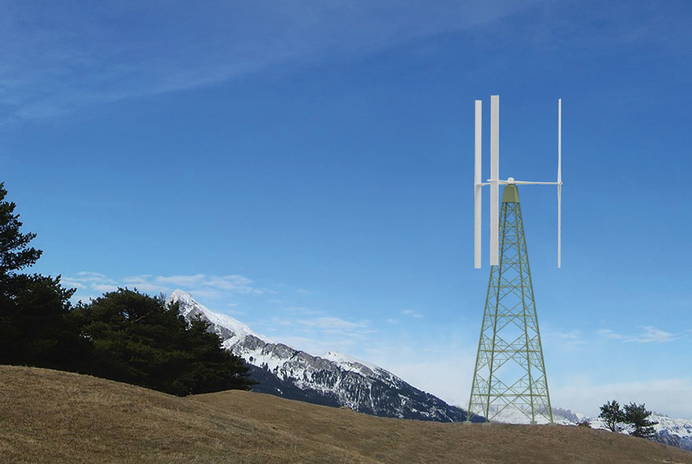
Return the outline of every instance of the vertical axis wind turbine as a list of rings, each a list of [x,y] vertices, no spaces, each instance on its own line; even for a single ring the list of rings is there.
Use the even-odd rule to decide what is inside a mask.
[[[490,236],[489,259],[491,267],[499,264],[499,212],[500,208],[499,185],[555,185],[557,189],[557,267],[561,268],[561,214],[562,178],[562,98],[558,99],[557,106],[558,117],[557,124],[557,178],[555,182],[527,181],[516,180],[510,176],[507,180],[502,180],[499,175],[500,153],[499,128],[499,95],[492,95],[490,105],[490,177],[486,182],[482,182],[482,100],[475,100],[474,200],[474,266],[477,270],[481,268],[482,239],[481,235],[482,225],[482,189],[485,185],[490,187]]]
[[[474,262],[476,268],[481,268],[481,227],[482,187],[490,186],[490,275],[468,409],[469,418],[475,415],[482,416],[489,420],[509,421],[552,422],[553,418],[539,328],[518,190],[518,185],[557,185],[557,267],[561,267],[561,223],[562,161],[561,144],[562,108],[561,99],[558,100],[558,157],[557,178],[555,182],[520,181],[513,179],[501,180],[499,174],[499,96],[492,95],[490,105],[490,178],[482,183],[482,101],[475,100],[475,124],[474,215],[475,219],[474,240],[475,251]],[[504,185],[501,208],[499,185]]]

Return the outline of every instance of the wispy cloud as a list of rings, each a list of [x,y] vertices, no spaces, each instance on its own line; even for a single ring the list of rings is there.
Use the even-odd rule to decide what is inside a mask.
[[[547,344],[557,345],[562,348],[574,349],[578,349],[587,344],[587,340],[582,332],[579,329],[567,330],[550,327],[549,326],[542,331],[543,338]]]
[[[118,285],[117,281],[103,274],[95,272],[82,271],[72,276],[63,276],[61,280],[63,286],[78,289],[74,300],[87,300],[95,297],[105,292],[109,292],[117,289]]]
[[[298,315],[302,316],[309,315],[313,316],[323,314],[324,312],[323,310],[315,309],[309,307],[303,306],[286,306],[281,308],[284,312],[291,314]],[[280,300],[279,301],[272,299],[268,301],[278,304],[284,303]]]
[[[647,343],[664,343],[673,341],[679,338],[681,336],[652,326],[643,326],[641,333],[634,335],[625,335],[617,332],[611,329],[600,329],[597,333],[603,337],[613,340],[620,340],[624,342]]]
[[[65,8],[63,2],[44,2],[39,9],[33,2],[3,3],[3,13],[0,19],[0,40],[3,44],[3,62],[0,68],[0,120],[51,117],[87,105],[208,85],[273,66],[304,63],[330,57],[368,54],[420,37],[470,28],[511,14],[533,4],[535,0],[465,1],[439,0],[432,9],[427,1],[419,0],[402,3],[394,0],[325,2],[320,0],[305,0],[293,2],[201,2],[192,6],[187,2],[146,2],[124,0],[107,4],[98,2],[82,3],[79,8]]]
[[[144,275],[125,277],[124,282],[132,285],[136,285],[140,288],[148,287],[154,289],[154,291],[167,291],[173,288],[194,289],[206,291],[221,291],[242,294],[259,294],[272,293],[267,289],[263,289],[256,287],[251,279],[243,276],[234,274],[217,276],[218,275],[196,274],[191,275],[180,275],[162,276]]]
[[[362,322],[355,322],[349,321],[336,317],[317,317],[319,318],[307,319],[303,319],[298,321],[299,324],[309,327],[329,331],[348,331],[365,327],[367,327],[367,324]]]
[[[424,317],[424,315],[414,310],[408,309],[401,311],[401,314],[410,317],[419,319]]]
[[[77,299],[87,299],[102,293],[113,291],[120,287],[134,288],[147,293],[169,293],[177,288],[185,290],[200,298],[218,298],[224,295],[259,295],[272,294],[273,290],[257,287],[253,280],[237,274],[221,275],[196,274],[186,275],[157,276],[148,274],[132,276],[116,279],[100,273],[84,271],[72,276],[65,276],[62,280],[65,286],[77,289]]]

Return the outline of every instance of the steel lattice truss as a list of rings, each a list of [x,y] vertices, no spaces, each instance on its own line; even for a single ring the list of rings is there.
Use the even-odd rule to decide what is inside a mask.
[[[468,410],[471,415],[480,415],[489,419],[508,418],[528,420],[532,423],[553,421],[532,283],[518,192],[506,192],[503,199],[500,221],[500,257],[499,266],[491,266],[490,276]],[[513,185],[508,185],[506,189],[517,188]]]

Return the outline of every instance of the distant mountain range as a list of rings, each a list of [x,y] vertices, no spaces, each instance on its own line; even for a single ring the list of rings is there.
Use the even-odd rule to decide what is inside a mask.
[[[178,302],[181,314],[189,320],[198,317],[211,323],[210,328],[222,338],[224,347],[245,360],[250,365],[252,377],[259,382],[252,391],[271,394],[290,399],[337,407],[346,407],[359,412],[380,416],[446,422],[457,422],[466,420],[466,412],[458,407],[448,404],[439,398],[416,388],[385,369],[333,351],[318,357],[283,344],[266,341],[252,331],[248,326],[233,318],[210,310],[198,302],[187,292],[176,290],[169,296],[167,302]],[[656,421],[657,441],[692,451],[692,420],[676,419],[653,413],[652,420]],[[606,428],[601,421],[566,409],[553,408],[555,423],[573,425],[588,419],[593,428]],[[505,422],[516,422],[515,418],[509,416]],[[474,418],[477,422],[483,418]]]
[[[672,418],[668,416],[653,412],[649,419],[659,423],[654,426],[656,433],[655,441],[688,450],[692,451],[692,420]],[[597,429],[607,429],[604,422],[598,418],[591,418],[578,413],[563,409],[554,409],[554,419],[556,422],[568,425],[575,425],[579,422],[586,420],[590,423],[591,427]],[[630,430],[626,427],[621,433],[629,434]]]

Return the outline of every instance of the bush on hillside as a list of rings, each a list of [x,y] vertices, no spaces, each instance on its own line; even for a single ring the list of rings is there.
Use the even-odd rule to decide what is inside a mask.
[[[591,423],[588,419],[584,419],[579,421],[578,421],[576,425],[579,427],[591,428]]]

